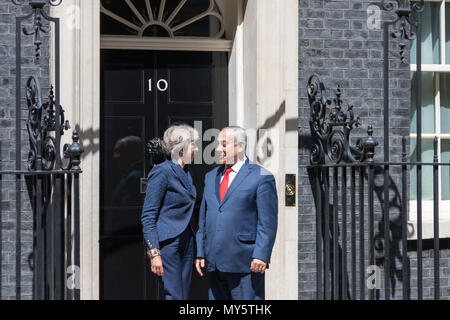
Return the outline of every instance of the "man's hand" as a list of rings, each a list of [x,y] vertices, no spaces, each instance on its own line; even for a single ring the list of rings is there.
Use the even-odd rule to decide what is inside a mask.
[[[151,271],[157,275],[159,276],[163,276],[164,274],[162,260],[161,256],[157,256],[152,258],[151,259]]]
[[[195,266],[197,271],[199,275],[203,277],[204,273],[203,275],[202,267],[203,269],[205,266],[205,259],[203,258],[196,258],[195,261]]]
[[[250,268],[252,272],[264,274],[265,270],[266,270],[267,264],[265,261],[255,258],[252,260],[251,267],[252,268]]]

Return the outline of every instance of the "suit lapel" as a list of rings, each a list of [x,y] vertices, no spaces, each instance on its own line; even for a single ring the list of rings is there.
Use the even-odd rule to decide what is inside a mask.
[[[181,166],[177,164],[170,160],[167,161],[169,161],[174,172],[179,179],[186,190],[193,196],[194,196],[192,185],[188,179],[188,177],[184,171],[181,167]]]
[[[234,178],[232,182],[229,186],[226,193],[224,198],[220,205],[221,206],[229,199],[231,195],[242,182],[249,173],[250,173],[251,167],[249,163],[248,157],[246,161],[242,166],[237,174]]]
[[[220,205],[220,183],[221,177],[223,173],[224,167],[224,165],[222,165],[218,168],[215,180],[215,192],[217,200],[219,203]]]
[[[191,186],[191,190],[194,197],[195,199],[197,196],[197,194],[195,186],[193,180],[191,172],[189,168],[189,167],[188,165],[188,170],[189,172],[188,177],[189,185]]]

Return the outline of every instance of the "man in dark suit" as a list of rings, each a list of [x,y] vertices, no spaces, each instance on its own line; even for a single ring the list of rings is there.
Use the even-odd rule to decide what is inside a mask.
[[[195,265],[198,273],[203,277],[205,269],[209,274],[209,299],[214,300],[260,300],[265,298],[264,281],[264,273],[269,263],[277,229],[278,201],[275,180],[272,174],[260,166],[249,161],[245,154],[247,140],[245,130],[240,127],[233,126],[225,128],[219,133],[218,140],[217,155],[222,165],[207,173],[205,177],[205,186],[199,216],[199,227],[196,237],[197,249]]]

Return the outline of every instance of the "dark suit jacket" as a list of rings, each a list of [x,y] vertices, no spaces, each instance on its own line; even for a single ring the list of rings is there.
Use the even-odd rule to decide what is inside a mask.
[[[145,201],[143,207],[141,219],[143,230],[144,239],[148,249],[156,248],[160,248],[160,242],[177,236],[183,232],[188,226],[192,216],[195,204],[196,196],[196,190],[191,177],[190,173],[183,170],[180,165],[170,160],[167,160],[159,164],[155,165],[149,173]]]
[[[197,251],[197,257],[204,257],[207,261],[207,271],[218,269],[223,272],[244,273],[249,273],[252,258],[257,258],[269,262],[277,230],[278,202],[275,180],[272,174],[257,164],[249,163],[248,159],[230,184],[222,203],[220,199],[219,186],[224,167],[223,165],[216,168],[206,174],[204,192],[199,215],[199,228],[196,235]]]

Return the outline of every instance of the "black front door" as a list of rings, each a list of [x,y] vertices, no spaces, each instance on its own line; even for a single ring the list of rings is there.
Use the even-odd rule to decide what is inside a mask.
[[[119,50],[101,50],[101,99],[100,166],[100,293],[101,299],[156,299],[160,296],[155,276],[151,273],[143,242],[140,218],[146,190],[142,188],[142,179],[146,177],[150,169],[150,160],[146,150],[146,143],[154,137],[161,137],[167,127],[176,122],[183,122],[194,126],[194,121],[201,121],[203,131],[212,128],[220,128],[226,125],[228,117],[227,86],[227,54],[208,52],[182,52]],[[203,176],[213,167],[205,164],[192,165],[193,178],[198,192],[196,211],[197,215],[203,189]],[[205,279],[201,279],[194,273],[191,289],[191,299],[207,299]]]

